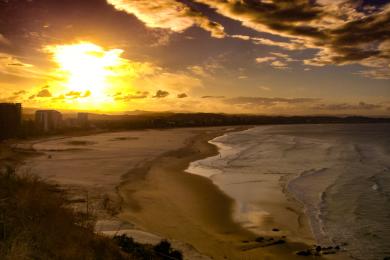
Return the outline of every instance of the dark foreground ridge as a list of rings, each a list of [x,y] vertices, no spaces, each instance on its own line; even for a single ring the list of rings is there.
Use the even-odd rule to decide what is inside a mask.
[[[117,259],[182,259],[181,252],[172,249],[169,242],[163,241],[154,246],[134,242],[132,238],[123,235],[112,238],[94,233],[94,217],[81,212],[77,212],[72,209],[64,191],[53,185],[44,182],[32,176],[17,176],[11,167],[6,167],[0,174],[0,259],[8,260],[21,259],[100,259],[104,260]]]

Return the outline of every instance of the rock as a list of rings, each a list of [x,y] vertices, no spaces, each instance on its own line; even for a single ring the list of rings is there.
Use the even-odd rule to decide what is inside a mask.
[[[278,244],[282,244],[286,243],[286,241],[282,239],[279,239],[281,240],[277,240],[277,241],[273,243]]]
[[[254,240],[257,242],[263,242],[264,241],[264,237],[258,237]]]
[[[317,252],[319,252],[323,249],[322,248],[321,246],[317,246],[316,249]]]
[[[336,254],[336,252],[334,251],[326,251],[322,252],[323,255]]]
[[[296,253],[297,255],[302,256],[308,256],[312,255],[310,251],[311,250],[306,250],[304,251],[300,251]]]
[[[272,231],[276,232],[281,231],[277,228],[273,228]]]
[[[334,247],[336,250],[340,250],[340,245],[339,247],[338,245]]]
[[[247,240],[243,240],[242,243],[249,243],[249,241]]]

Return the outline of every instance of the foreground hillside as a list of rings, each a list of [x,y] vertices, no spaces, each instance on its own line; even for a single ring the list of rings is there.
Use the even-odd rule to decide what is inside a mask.
[[[0,160],[0,259],[83,259],[181,259],[181,253],[172,249],[169,242],[163,241],[156,246],[140,244],[125,236],[117,236],[112,239],[94,232],[94,217],[73,210],[65,192],[56,186],[44,182],[33,176],[19,176],[15,174],[11,162],[18,156],[11,151],[6,151],[2,146]]]

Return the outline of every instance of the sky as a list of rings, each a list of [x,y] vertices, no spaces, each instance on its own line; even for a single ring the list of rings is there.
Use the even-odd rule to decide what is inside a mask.
[[[390,116],[390,0],[155,0],[0,0],[0,102],[22,102],[24,107],[120,113],[135,110],[158,111],[244,113],[279,115],[349,115]]]

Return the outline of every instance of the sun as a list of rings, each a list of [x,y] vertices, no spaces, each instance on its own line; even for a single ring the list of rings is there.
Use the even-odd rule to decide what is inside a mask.
[[[81,93],[90,93],[91,98],[103,100],[103,99],[107,98],[107,92],[113,85],[109,82],[110,77],[114,77],[122,64],[123,60],[120,56],[124,50],[118,49],[106,50],[100,46],[87,42],[82,42],[77,44],[61,45],[47,46],[46,50],[52,54],[53,60],[58,65],[57,74],[62,80],[62,84],[68,89],[66,90]]]
[[[46,84],[50,90],[51,98],[46,101],[50,106],[59,108],[74,109],[110,111],[119,111],[127,108],[130,102],[132,106],[139,105],[149,101],[145,99],[127,99],[122,97],[137,96],[140,91],[145,91],[139,87],[138,80],[146,78],[160,71],[160,68],[149,62],[140,62],[122,57],[124,51],[121,49],[109,49],[90,42],[79,42],[66,44],[48,45],[43,48],[43,51],[49,54],[54,66],[49,69],[49,76]]]

